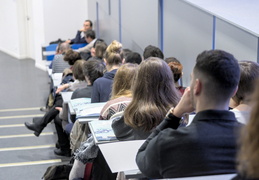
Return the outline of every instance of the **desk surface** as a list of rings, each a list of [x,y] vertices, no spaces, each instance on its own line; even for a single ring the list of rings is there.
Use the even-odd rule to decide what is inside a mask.
[[[64,103],[68,103],[71,99],[73,92],[61,92],[61,95]]]
[[[259,1],[257,0],[203,0],[184,0],[188,3],[202,10],[236,26],[258,37],[259,37],[259,25],[258,21],[259,13]]]
[[[51,76],[53,81],[53,85],[55,86],[59,86],[61,82],[62,78],[62,73],[53,73],[55,74],[51,74],[53,75]]]

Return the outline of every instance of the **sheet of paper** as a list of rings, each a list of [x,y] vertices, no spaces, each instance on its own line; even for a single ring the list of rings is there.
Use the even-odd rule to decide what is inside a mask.
[[[118,172],[123,171],[134,170],[138,169],[136,162],[135,163],[135,158],[139,148],[146,141],[144,140],[135,140],[133,141],[121,141],[112,143],[100,144],[98,145],[102,153],[112,172]]]

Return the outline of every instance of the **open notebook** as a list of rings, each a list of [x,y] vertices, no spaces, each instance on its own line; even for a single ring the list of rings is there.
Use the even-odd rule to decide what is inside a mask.
[[[111,126],[112,122],[112,120],[97,120],[99,121],[94,121],[88,122],[90,130],[93,136],[94,140],[96,144],[105,143],[115,141],[117,141],[117,139],[115,135]]]

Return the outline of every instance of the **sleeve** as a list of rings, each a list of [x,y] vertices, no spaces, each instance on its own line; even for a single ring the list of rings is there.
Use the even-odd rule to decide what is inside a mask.
[[[133,130],[132,128],[124,123],[124,116],[120,117],[118,117],[114,118],[112,124],[112,128],[117,139],[121,141],[129,140],[133,140],[134,139]]]
[[[92,43],[89,43],[89,44],[83,47],[78,49],[77,51],[80,53],[81,52],[85,52],[86,53],[90,52],[92,47],[93,47]]]
[[[91,95],[91,103],[95,103],[100,102],[100,97],[98,87],[98,83],[99,85],[98,80],[96,80],[93,85],[93,87]]]
[[[73,39],[71,39],[71,44],[78,43],[80,42],[81,38],[81,31],[77,31],[76,37]]]
[[[179,125],[181,118],[179,118],[171,114],[169,114],[156,128],[152,134],[151,134],[140,148],[137,154],[136,158],[136,162],[141,172],[145,175],[150,178],[162,178],[160,162],[161,159],[160,156],[162,145],[160,145],[163,141],[163,139],[158,136],[160,132],[164,129],[168,128],[177,129]]]

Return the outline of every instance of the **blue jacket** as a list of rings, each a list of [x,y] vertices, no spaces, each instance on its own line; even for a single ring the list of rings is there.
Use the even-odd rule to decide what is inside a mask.
[[[91,100],[91,103],[104,102],[108,101],[110,99],[110,95],[111,93],[113,80],[115,75],[117,71],[117,69],[115,69],[109,72],[105,73],[103,77],[96,79],[93,85]]]

